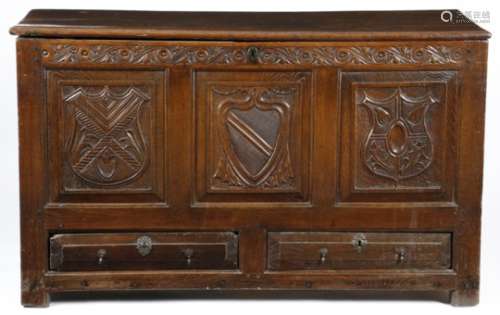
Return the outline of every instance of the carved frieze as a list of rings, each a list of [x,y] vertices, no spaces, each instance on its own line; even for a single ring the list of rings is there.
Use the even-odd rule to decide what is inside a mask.
[[[375,64],[453,64],[463,62],[467,57],[468,53],[464,48],[439,45],[411,46],[297,46],[290,47],[286,46],[269,47],[265,46],[259,48],[239,46],[198,46],[180,45],[176,46],[164,45],[93,45],[60,44],[49,46],[41,52],[45,61],[54,64],[77,64],[81,63],[100,64],[133,64],[156,65],[225,64],[285,64],[308,65]]]

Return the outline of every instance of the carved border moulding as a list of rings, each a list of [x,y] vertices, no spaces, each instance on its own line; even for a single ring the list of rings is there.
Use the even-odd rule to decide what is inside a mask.
[[[98,64],[178,65],[203,64],[207,65],[236,64],[286,64],[309,65],[378,64],[455,64],[464,62],[468,57],[470,51],[462,47],[446,46],[442,45],[377,47],[365,46],[335,47],[331,46],[319,47],[265,47],[257,48],[253,54],[248,53],[248,47],[211,46],[207,47],[193,46],[176,46],[146,45],[142,46],[112,45],[58,44],[49,46],[41,51],[45,62],[56,64],[77,64],[81,63]]]

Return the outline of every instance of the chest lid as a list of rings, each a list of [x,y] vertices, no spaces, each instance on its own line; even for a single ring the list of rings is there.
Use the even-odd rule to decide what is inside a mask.
[[[295,12],[182,12],[136,11],[70,10],[57,10],[37,9],[31,11],[20,23],[10,29],[11,34],[27,37],[113,38],[194,40],[295,41],[390,40],[435,40],[486,39],[490,37],[489,33],[470,21],[457,10],[411,11]]]

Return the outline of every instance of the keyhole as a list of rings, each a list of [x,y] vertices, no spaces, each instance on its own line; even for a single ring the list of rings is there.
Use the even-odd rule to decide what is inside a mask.
[[[367,241],[363,234],[359,234],[354,237],[353,236],[352,244],[353,246],[357,251],[359,253],[361,252],[363,247],[367,245]]]
[[[258,49],[257,47],[249,47],[248,50],[248,59],[250,63],[257,63],[258,61],[259,54]]]

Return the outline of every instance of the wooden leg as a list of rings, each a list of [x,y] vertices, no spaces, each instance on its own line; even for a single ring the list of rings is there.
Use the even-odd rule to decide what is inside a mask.
[[[42,133],[35,138],[30,134],[35,130],[44,130],[45,103],[41,102],[44,93],[42,88],[33,88],[42,86],[44,72],[41,65],[39,41],[25,38],[17,40],[17,52],[19,60],[24,60],[17,67],[21,74],[19,85],[19,125],[21,126],[19,135],[20,151],[19,159],[21,183],[20,187],[21,201],[20,205],[21,223],[21,262],[22,294],[21,301],[23,305],[36,307],[49,306],[49,296],[43,285],[42,279],[47,269],[48,248],[47,250],[48,234],[44,227],[44,214],[43,209],[47,202],[47,189],[33,183],[42,183],[48,162],[45,157],[46,144]]]
[[[26,307],[48,307],[50,302],[50,297],[48,293],[44,290],[43,289],[31,288],[27,288],[27,292],[23,290],[21,300],[22,305]]]
[[[479,302],[479,290],[475,289],[472,289],[468,290],[456,290],[451,292],[450,303],[454,306],[474,306],[478,304]]]
[[[457,182],[456,201],[459,206],[457,214],[457,222],[453,241],[454,269],[457,273],[457,289],[451,293],[451,304],[457,306],[470,306],[477,305],[479,301],[480,261],[481,212],[482,162],[472,167],[465,161],[482,161],[483,157],[482,145],[484,140],[484,132],[478,131],[484,127],[484,106],[486,77],[485,73],[486,65],[485,59],[477,59],[477,62],[468,63],[463,71],[464,75],[462,84],[463,88],[461,99],[464,105],[476,103],[480,106],[465,106],[461,107],[460,132],[460,152]],[[487,53],[487,44],[478,45],[477,58],[484,58]]]

